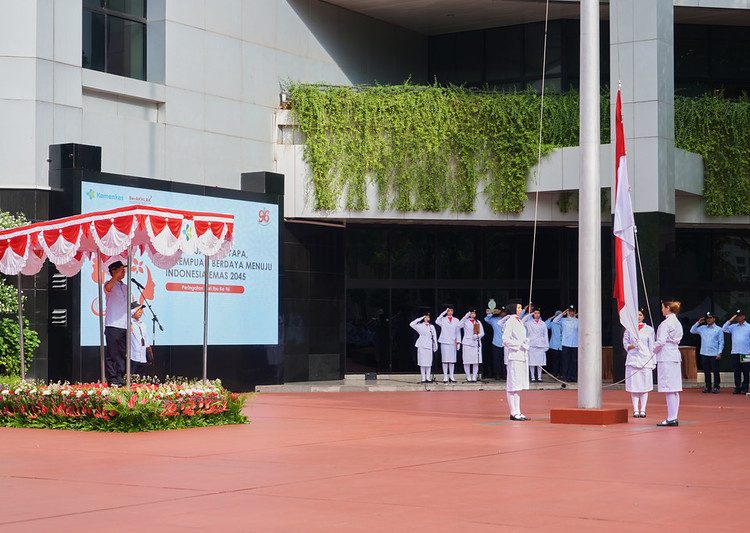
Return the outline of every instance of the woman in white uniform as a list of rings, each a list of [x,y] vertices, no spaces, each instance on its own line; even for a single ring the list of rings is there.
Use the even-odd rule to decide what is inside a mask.
[[[625,383],[626,391],[630,392],[633,405],[633,418],[645,418],[648,394],[653,388],[653,369],[657,365],[653,352],[655,341],[655,336],[653,328],[644,322],[643,310],[639,310],[638,315],[638,339],[626,329],[623,339],[623,345],[627,352],[625,367]]]
[[[431,381],[431,370],[433,357],[433,353],[437,350],[437,334],[434,326],[430,324],[430,315],[428,313],[423,316],[417,318],[409,324],[419,335],[415,345],[417,349],[417,361],[420,368],[422,378],[421,383],[427,383]]]
[[[482,362],[482,350],[481,339],[484,335],[482,323],[476,317],[476,312],[473,308],[462,318],[459,324],[463,331],[462,345],[463,347],[463,361],[467,382],[477,382],[479,366]]]
[[[457,359],[457,350],[460,349],[461,341],[461,328],[459,325],[459,320],[453,316],[453,308],[449,306],[436,318],[436,323],[441,329],[438,341],[440,346],[443,371],[443,383],[455,382],[454,370]]]
[[[530,419],[523,415],[520,408],[520,391],[529,389],[528,353],[529,345],[526,330],[520,318],[522,308],[520,303],[510,303],[506,308],[510,317],[504,326],[503,337],[504,351],[508,358],[507,371],[506,392],[510,413],[510,419],[514,421],[525,421]]]
[[[653,351],[656,355],[658,382],[658,392],[665,392],[667,407],[667,418],[656,426],[678,426],[679,398],[679,393],[682,389],[681,360],[681,354],[678,347],[683,334],[683,329],[676,315],[682,305],[679,301],[667,300],[662,302],[661,307],[662,313],[665,319],[658,327]]]
[[[542,367],[547,364],[546,357],[546,353],[549,348],[549,343],[548,332],[546,323],[541,319],[540,309],[534,309],[532,314],[525,316],[522,321],[525,326],[529,342],[528,357],[528,363],[531,374],[530,379],[531,382],[542,382]]]

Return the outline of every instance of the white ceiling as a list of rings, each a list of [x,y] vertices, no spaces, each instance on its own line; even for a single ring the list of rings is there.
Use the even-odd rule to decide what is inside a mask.
[[[324,0],[328,3],[406,28],[425,35],[431,35],[512,25],[545,20],[545,0]],[[675,7],[675,21],[680,23],[736,25],[750,26],[750,9],[720,9]],[[579,0],[550,0],[550,19],[571,18],[576,20],[579,16]],[[602,0],[601,15],[603,20],[608,18],[608,0]]]
[[[329,3],[427,35],[434,35],[438,34],[511,25],[545,20],[545,0],[324,0]],[[578,18],[579,10],[578,0],[551,0],[550,5],[550,18]]]

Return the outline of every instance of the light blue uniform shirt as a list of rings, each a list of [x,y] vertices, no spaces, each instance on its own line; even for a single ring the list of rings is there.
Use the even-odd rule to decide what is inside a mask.
[[[553,323],[559,323],[562,328],[562,335],[561,342],[562,346],[576,348],[578,347],[578,319],[571,317],[564,317],[563,315],[553,318]]]
[[[504,322],[502,317],[489,314],[484,318],[485,322],[492,326],[493,331],[493,335],[492,344],[497,347],[502,348],[503,346],[502,335],[503,337]]]
[[[750,354],[750,325],[746,321],[742,324],[736,323],[731,323],[727,321],[722,328],[723,331],[731,335],[732,342],[731,353],[734,354],[741,354],[745,355]]]
[[[562,325],[559,323],[553,322],[553,316],[545,321],[547,328],[551,331],[551,335],[549,343],[549,348],[552,350],[556,350],[560,351],[562,348]]]
[[[714,324],[710,326],[706,324],[702,325],[696,323],[690,328],[690,333],[699,335],[701,339],[700,355],[713,356],[721,355],[724,345],[724,331],[714,323]]]

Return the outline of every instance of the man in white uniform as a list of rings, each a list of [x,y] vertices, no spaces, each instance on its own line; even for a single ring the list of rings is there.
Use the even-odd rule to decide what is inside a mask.
[[[461,341],[459,320],[453,317],[453,310],[452,306],[448,306],[436,319],[436,324],[441,328],[438,340],[440,346],[443,371],[443,383],[455,382],[454,370],[457,359],[457,350],[459,350],[461,345]]]

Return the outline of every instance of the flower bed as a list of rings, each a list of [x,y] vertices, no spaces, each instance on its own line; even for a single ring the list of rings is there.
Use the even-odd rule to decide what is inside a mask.
[[[0,385],[0,426],[69,429],[97,431],[132,432],[246,423],[247,419],[241,412],[244,402],[244,398],[223,388],[217,379],[205,384],[201,382],[134,383],[131,387],[110,387],[101,383],[76,384],[58,383],[48,385],[32,382],[18,382],[7,385]]]

